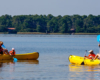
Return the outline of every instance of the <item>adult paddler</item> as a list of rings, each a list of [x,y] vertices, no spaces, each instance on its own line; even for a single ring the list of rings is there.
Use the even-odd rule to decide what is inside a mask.
[[[3,55],[3,48],[1,47],[2,45],[0,43],[0,55]]]
[[[7,54],[9,54],[8,50],[2,47],[3,43],[4,42],[0,41],[1,48],[3,49],[3,54],[9,55]]]
[[[98,59],[96,58],[100,59],[100,51],[99,51],[98,55],[97,53],[94,59]],[[100,44],[98,44],[99,48],[100,49]]]

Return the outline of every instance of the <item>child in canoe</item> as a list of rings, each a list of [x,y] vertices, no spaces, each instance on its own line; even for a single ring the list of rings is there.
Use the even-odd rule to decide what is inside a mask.
[[[16,53],[14,48],[13,47],[11,51],[9,51],[10,56],[11,55],[15,55]]]
[[[84,56],[89,59],[94,59],[96,55],[94,54],[93,50],[88,51],[89,53],[89,55],[88,56]]]

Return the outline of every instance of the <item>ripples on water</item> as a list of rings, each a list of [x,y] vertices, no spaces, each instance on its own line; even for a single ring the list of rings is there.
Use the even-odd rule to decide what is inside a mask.
[[[100,78],[100,66],[89,66],[77,65],[73,65],[69,63],[68,56],[71,54],[82,56],[84,56],[85,52],[85,50],[88,50],[93,49],[96,54],[99,51],[98,44],[96,40],[97,35],[32,35],[26,34],[28,35],[12,34],[0,34],[0,40],[4,42],[4,44],[8,50],[11,50],[12,47],[14,47],[16,51],[17,54],[19,54],[31,52],[39,52],[40,55],[38,60],[18,60],[18,62],[8,61],[0,61],[0,80],[99,80]],[[88,51],[86,54],[88,55]]]
[[[72,76],[69,76],[74,78],[75,79],[85,80],[83,79],[87,80],[99,80],[100,76],[100,65],[94,66],[86,66],[78,65],[74,65],[70,64],[69,67],[70,75]]]

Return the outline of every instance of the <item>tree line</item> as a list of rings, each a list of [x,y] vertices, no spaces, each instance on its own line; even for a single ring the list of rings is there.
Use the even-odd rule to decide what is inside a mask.
[[[53,14],[43,15],[19,15],[15,16],[7,15],[8,14],[0,16],[0,32],[8,32],[8,28],[10,27],[11,28],[15,28],[14,32],[40,32],[47,33],[45,32],[50,33],[69,33],[73,32],[78,33],[100,33],[100,15],[96,16],[95,16],[91,14],[87,16],[88,15],[79,16],[81,15],[71,15],[73,16],[68,15],[62,16],[61,15],[55,16],[51,15]]]

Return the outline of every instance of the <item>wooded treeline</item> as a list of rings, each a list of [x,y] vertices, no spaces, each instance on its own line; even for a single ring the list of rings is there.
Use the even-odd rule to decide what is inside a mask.
[[[10,15],[4,15],[0,16],[0,32],[8,32],[8,28],[10,27],[15,28],[14,32],[42,32],[46,33],[44,32],[53,33],[69,33],[73,32],[71,30],[75,31],[75,33],[100,33],[100,15],[96,16],[92,15],[91,14],[87,16],[86,15],[80,16],[81,15],[76,15],[68,16],[70,15],[60,16],[62,15],[56,16],[56,17],[51,14],[47,14],[49,15],[21,15],[13,16],[13,17]]]

